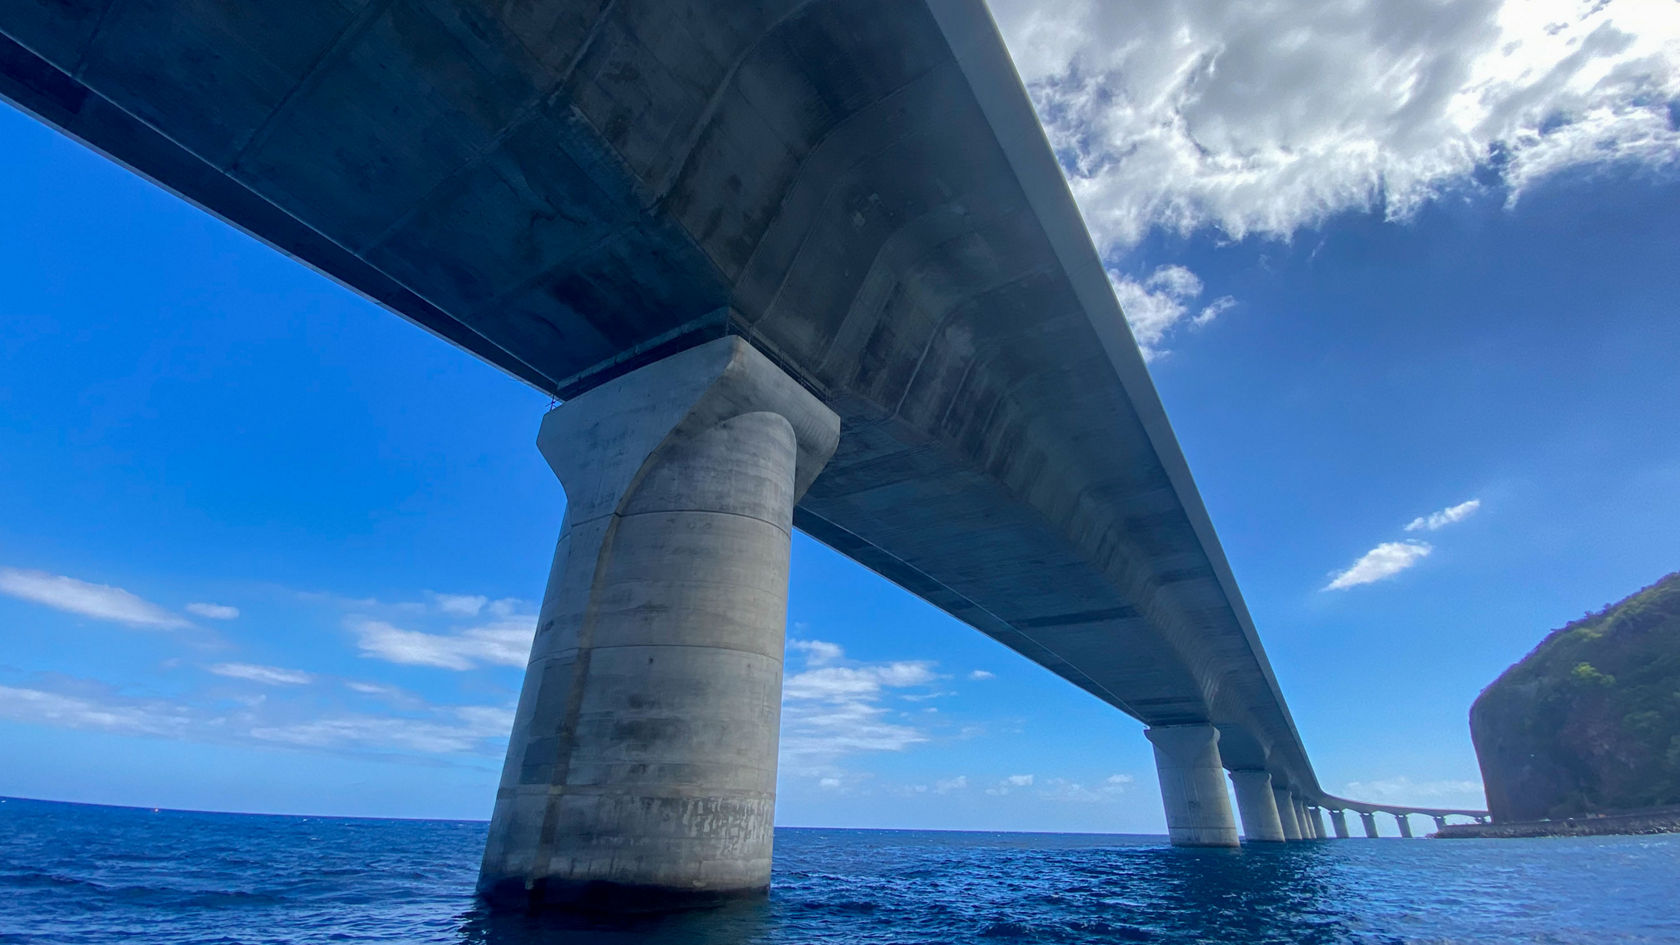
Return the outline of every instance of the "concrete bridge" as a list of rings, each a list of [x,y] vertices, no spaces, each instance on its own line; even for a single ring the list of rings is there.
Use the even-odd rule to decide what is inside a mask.
[[[491,828],[481,889],[525,903],[670,892],[716,895],[762,890],[768,882],[790,529],[798,527],[1146,724],[1156,754],[1172,843],[1237,845],[1227,772],[1250,840],[1325,836],[1318,810],[1387,810],[1331,798],[1319,784],[1203,504],[1051,149],[981,0],[0,0],[0,95],[107,156],[565,404],[546,417],[538,441],[569,499]]]

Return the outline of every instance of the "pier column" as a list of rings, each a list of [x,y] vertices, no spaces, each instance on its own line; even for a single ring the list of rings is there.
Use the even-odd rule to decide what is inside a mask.
[[[1361,812],[1360,815],[1366,838],[1378,838],[1379,836],[1374,813],[1366,812]]]
[[[1305,803],[1296,797],[1293,801],[1297,821],[1297,825],[1301,839],[1306,840],[1314,839],[1312,828],[1308,820]]]
[[[1296,810],[1292,793],[1287,788],[1273,787],[1275,805],[1277,808],[1285,838],[1289,841],[1298,841],[1302,839],[1301,828],[1296,815]]]
[[[1322,808],[1317,807],[1310,808],[1310,814],[1309,818],[1315,837],[1320,839],[1327,838],[1329,834],[1324,824]]]
[[[1412,838],[1413,836],[1408,815],[1403,813],[1397,813],[1393,815],[1396,819],[1401,838]]]
[[[1349,838],[1349,832],[1346,817],[1346,810],[1336,809],[1331,811],[1331,818],[1336,837],[1340,839],[1345,839]]]
[[[1229,773],[1235,792],[1245,838],[1251,842],[1284,842],[1286,838],[1272,789],[1270,773],[1263,770],[1242,770]]]
[[[537,444],[566,490],[567,504],[497,796],[477,889],[495,904],[611,906],[764,892],[769,882],[792,509],[835,449],[840,421],[833,412],[744,341],[730,336],[678,353],[578,396],[544,417]]]
[[[1437,815],[1433,817],[1438,832],[1439,831],[1444,830],[1448,826],[1445,815]]]
[[[1176,846],[1239,846],[1238,833],[1225,786],[1223,769],[1217,746],[1220,732],[1211,725],[1201,724],[1149,728],[1146,733],[1153,746],[1171,843]]]

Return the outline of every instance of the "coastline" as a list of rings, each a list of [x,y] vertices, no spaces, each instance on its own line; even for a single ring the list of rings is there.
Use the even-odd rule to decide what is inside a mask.
[[[1538,821],[1449,825],[1431,836],[1442,839],[1483,838],[1521,838],[1664,834],[1680,832],[1680,806],[1608,814],[1597,814]]]

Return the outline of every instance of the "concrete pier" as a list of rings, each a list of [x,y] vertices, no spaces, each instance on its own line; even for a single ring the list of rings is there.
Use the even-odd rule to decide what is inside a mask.
[[[1214,726],[1202,724],[1149,728],[1146,733],[1153,746],[1171,843],[1176,846],[1203,846],[1234,847],[1239,845],[1239,836],[1224,781],[1224,773],[1218,749],[1219,731]]]
[[[1331,818],[1336,838],[1345,839],[1349,838],[1349,831],[1346,818],[1346,811],[1339,809],[1331,810]]]
[[[1395,817],[1401,837],[1406,838],[1412,838],[1413,834],[1411,828],[1408,814],[1397,813],[1393,815]]]
[[[1284,842],[1286,838],[1272,788],[1270,774],[1263,770],[1244,770],[1229,772],[1234,789],[1241,818],[1244,837],[1251,842]]]
[[[769,879],[793,505],[832,455],[840,430],[837,416],[739,337],[726,337],[681,352],[587,392],[546,415],[537,444],[567,491],[567,507],[508,749],[479,880],[479,892],[497,904],[617,906],[681,898],[707,899],[766,891]]]
[[[1322,809],[1318,807],[1314,807],[1310,809],[1309,818],[1316,838],[1328,838],[1329,834],[1325,826]]]
[[[1274,787],[1273,791],[1275,804],[1279,813],[1281,824],[1286,840],[1291,841],[1298,841],[1303,839],[1300,823],[1297,817],[1293,794],[1286,788]]]
[[[1446,829],[1448,825],[1445,816],[1439,815],[1434,815],[1433,819],[1435,823],[1437,831],[1444,830]]]
[[[1306,805],[1298,797],[1293,800],[1298,830],[1302,840],[1316,839],[1307,816]]]
[[[1366,838],[1378,838],[1379,836],[1374,813],[1362,812],[1360,815]]]

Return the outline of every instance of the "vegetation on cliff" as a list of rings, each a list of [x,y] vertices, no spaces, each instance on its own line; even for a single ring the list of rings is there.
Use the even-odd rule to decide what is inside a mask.
[[[1616,604],[1551,632],[1535,649],[1483,691],[1471,708],[1470,723],[1493,816],[1499,820],[1528,820],[1680,804],[1680,575],[1678,571]]]

